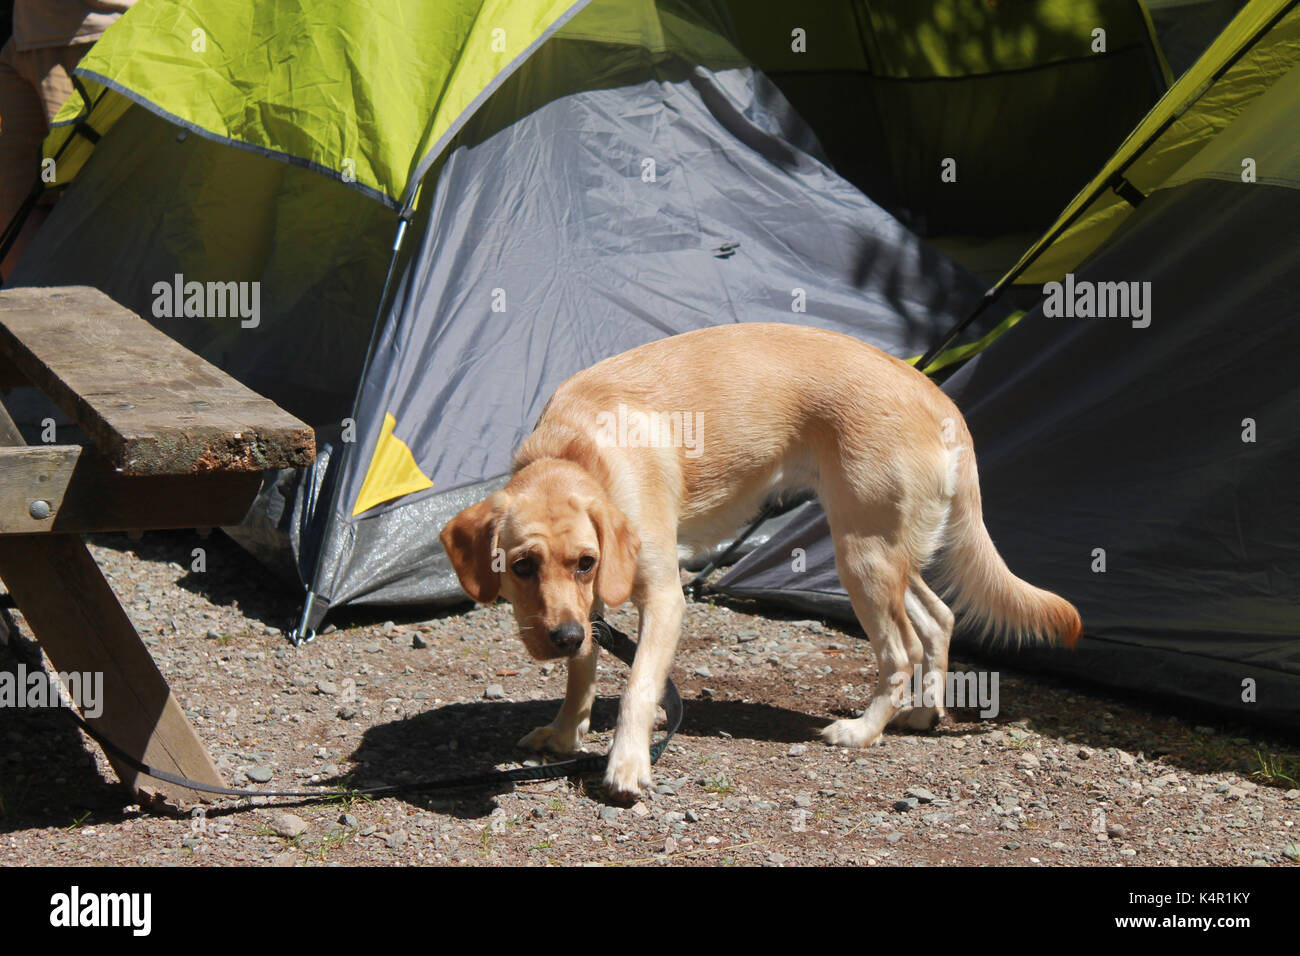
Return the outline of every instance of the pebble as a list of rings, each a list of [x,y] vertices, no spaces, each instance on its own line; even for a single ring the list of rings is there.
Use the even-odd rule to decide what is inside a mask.
[[[694,668],[694,675],[705,678],[710,678],[713,676],[709,668],[703,664]]]
[[[248,769],[246,772],[247,777],[251,780],[258,783],[264,783],[269,782],[272,778],[273,772],[270,768],[262,766],[258,766]]]
[[[1019,841],[1011,841],[1003,845],[1004,850],[1014,851],[1020,849],[1022,845]]]
[[[326,681],[318,681],[316,685],[316,689],[319,694],[327,696],[335,696],[339,694],[339,687],[332,681],[324,680]]]
[[[338,822],[343,826],[351,828],[356,828],[359,823],[358,819],[352,813],[344,813],[339,817]]]
[[[408,839],[407,833],[403,830],[399,830],[388,834],[384,838],[386,846],[390,849],[397,849],[405,845]]]
[[[602,821],[611,822],[616,821],[620,815],[620,808],[608,806],[602,806],[599,811],[598,816]]]
[[[337,715],[340,719],[347,720],[351,720],[356,716],[357,712],[356,708],[350,705],[345,705],[337,711]]]
[[[917,808],[919,801],[913,797],[909,797],[897,801],[893,804],[893,808],[900,812],[907,812]]]
[[[932,792],[925,788],[918,787],[906,790],[906,797],[914,798],[921,803],[931,803],[937,798]]]
[[[813,800],[808,794],[799,794],[794,797],[794,804],[798,807],[807,808],[813,806]]]
[[[787,752],[787,756],[800,756],[806,753],[808,748],[805,744],[797,743],[791,746]]]
[[[429,648],[430,644],[427,638],[423,634],[416,632],[412,638],[412,647],[415,649],[424,649]]]
[[[270,825],[272,829],[277,835],[289,839],[298,837],[309,829],[308,823],[301,818],[293,814],[282,812],[276,814],[271,818]]]
[[[503,686],[500,684],[490,684],[485,689],[483,695],[485,699],[493,700],[504,699],[505,693]]]
[[[1111,839],[1123,839],[1127,834],[1127,830],[1122,824],[1112,823],[1106,828],[1106,835]]]

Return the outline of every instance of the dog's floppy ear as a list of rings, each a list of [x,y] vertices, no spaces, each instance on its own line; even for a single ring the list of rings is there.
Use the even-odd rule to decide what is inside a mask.
[[[595,585],[596,595],[609,607],[615,607],[628,600],[634,587],[638,556],[641,545],[639,537],[631,527],[622,511],[609,501],[596,501],[591,505],[590,514],[597,533],[600,550],[600,556]]]
[[[487,605],[496,599],[500,590],[500,571],[493,566],[497,542],[497,520],[502,503],[498,494],[463,510],[441,530],[440,539],[463,588],[472,599]]]

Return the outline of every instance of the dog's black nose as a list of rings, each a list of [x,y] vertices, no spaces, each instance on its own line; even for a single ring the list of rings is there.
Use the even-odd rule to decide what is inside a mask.
[[[585,630],[582,624],[577,622],[567,622],[551,630],[550,639],[557,649],[567,653],[577,650],[583,642],[585,635]]]

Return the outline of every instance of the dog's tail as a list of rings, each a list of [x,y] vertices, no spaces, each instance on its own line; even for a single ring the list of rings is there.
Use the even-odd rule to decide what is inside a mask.
[[[948,488],[950,504],[944,544],[935,561],[936,582],[957,615],[983,633],[1015,642],[1036,637],[1073,646],[1082,634],[1081,618],[1073,605],[1056,594],[1034,586],[1013,575],[997,551],[983,523],[979,483],[972,442],[963,426],[964,447],[949,447]]]

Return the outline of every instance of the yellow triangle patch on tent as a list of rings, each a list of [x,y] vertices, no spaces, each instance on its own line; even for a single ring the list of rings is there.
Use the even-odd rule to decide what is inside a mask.
[[[385,502],[405,495],[432,487],[434,483],[420,469],[407,445],[393,434],[396,422],[393,414],[385,413],[383,428],[353,510],[354,516]]]

